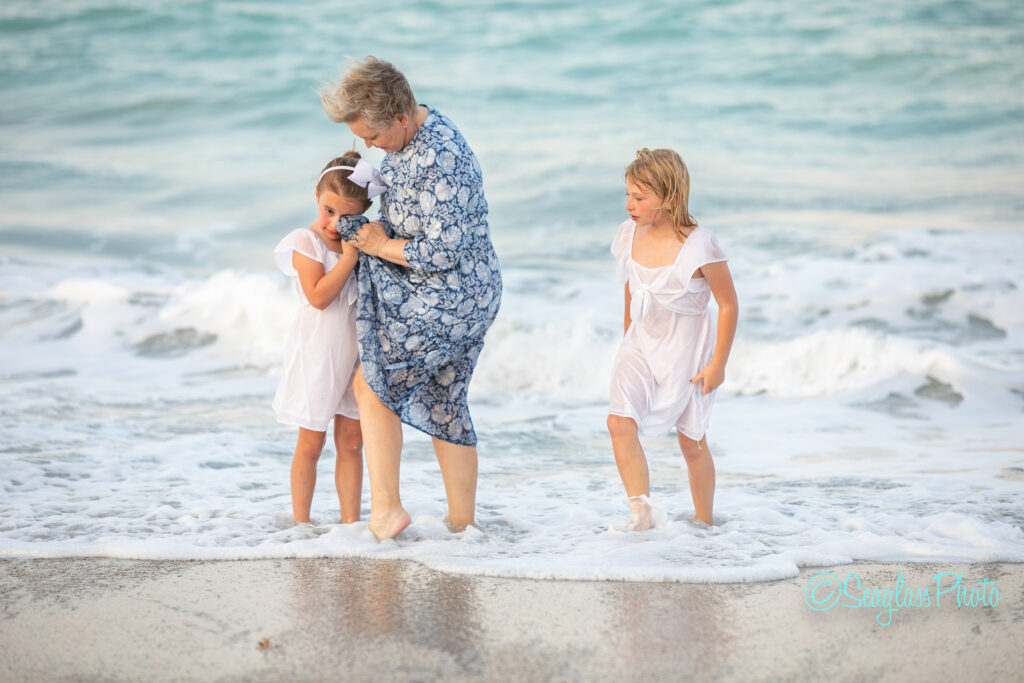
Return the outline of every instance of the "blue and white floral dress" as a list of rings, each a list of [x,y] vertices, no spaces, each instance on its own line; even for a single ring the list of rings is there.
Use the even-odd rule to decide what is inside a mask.
[[[433,108],[406,147],[386,156],[380,170],[387,188],[381,199],[380,219],[391,238],[409,240],[402,251],[409,268],[361,254],[358,279],[359,293],[356,325],[363,376],[372,390],[405,423],[442,440],[461,445],[476,446],[477,439],[467,405],[467,388],[487,332],[499,309],[502,287],[499,263],[490,238],[481,169],[470,147],[449,119]]]

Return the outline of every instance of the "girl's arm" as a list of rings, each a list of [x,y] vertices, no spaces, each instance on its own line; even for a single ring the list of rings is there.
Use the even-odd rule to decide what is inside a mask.
[[[628,281],[625,285],[625,293],[624,298],[625,298],[624,321],[624,335],[628,330],[631,320],[630,314],[631,300],[631,296],[629,288],[629,284]]]
[[[704,394],[709,394],[724,382],[726,365],[735,335],[738,317],[738,305],[736,291],[727,263],[723,261],[704,265],[699,269],[710,287],[719,309],[717,327],[717,338],[712,361],[692,379],[691,383],[702,382],[702,390]]]
[[[298,275],[300,285],[305,296],[312,306],[323,311],[337,298],[356,264],[359,250],[342,241],[342,254],[337,265],[325,274],[323,264],[295,251],[292,256],[292,264]]]

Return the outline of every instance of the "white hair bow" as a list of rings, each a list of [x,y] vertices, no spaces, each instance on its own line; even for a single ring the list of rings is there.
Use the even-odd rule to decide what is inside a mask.
[[[352,171],[347,179],[358,185],[367,189],[368,198],[372,198],[384,192],[387,188],[378,169],[368,162],[360,158],[354,167],[350,166],[333,166],[326,169],[322,172],[317,182],[321,179],[329,172],[337,170],[348,170]]]

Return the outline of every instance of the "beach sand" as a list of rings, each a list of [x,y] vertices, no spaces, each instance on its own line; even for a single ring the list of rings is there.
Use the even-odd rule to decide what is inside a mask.
[[[805,570],[796,578],[756,584],[700,584],[544,581],[448,575],[411,562],[352,559],[230,561],[130,561],[99,559],[0,560],[3,617],[0,627],[0,678],[6,681],[75,680],[529,680],[773,680],[1014,681],[1024,677],[1024,564],[863,564]],[[932,606],[900,609],[887,627],[875,621],[880,609],[837,606],[829,611],[812,611],[805,602],[805,585],[823,570],[843,579],[855,572],[866,589],[894,587],[901,572],[905,588],[930,588]],[[963,586],[987,579],[1000,592],[997,606],[956,606],[955,591],[943,594],[940,606],[933,604],[937,572],[963,575]]]

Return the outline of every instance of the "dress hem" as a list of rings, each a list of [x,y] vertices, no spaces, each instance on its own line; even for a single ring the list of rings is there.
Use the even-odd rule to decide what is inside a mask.
[[[633,419],[637,426],[639,436],[652,437],[663,436],[664,433],[648,429],[642,428],[642,422],[638,416],[624,411],[618,411],[609,409],[608,414]],[[707,429],[698,437],[693,437],[686,431],[672,424],[666,431],[671,431],[682,434],[690,439],[698,442],[706,436]]]
[[[402,406],[396,404],[382,396],[380,391],[375,387],[371,385],[364,372],[364,381],[366,381],[367,385],[382,404],[398,417],[402,424],[405,424],[428,436],[456,445],[472,447],[476,447],[478,440],[473,432],[469,433],[474,437],[468,440],[458,441],[453,440],[449,437],[434,433],[408,420],[403,414]]]
[[[285,414],[275,413],[275,418],[278,423],[301,428],[313,431],[326,433],[327,429],[336,417],[340,416],[355,420],[359,420],[358,413],[351,415],[343,411],[338,411],[335,415],[328,419],[327,424],[320,428],[312,426],[313,422],[304,418]]]

